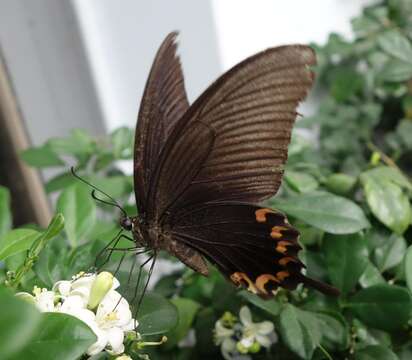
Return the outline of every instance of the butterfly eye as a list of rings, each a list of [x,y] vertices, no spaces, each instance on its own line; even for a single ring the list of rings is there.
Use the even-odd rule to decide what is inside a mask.
[[[125,218],[121,218],[120,223],[121,227],[126,230],[129,231],[131,231],[133,227],[133,225],[132,220],[128,217],[123,217]]]

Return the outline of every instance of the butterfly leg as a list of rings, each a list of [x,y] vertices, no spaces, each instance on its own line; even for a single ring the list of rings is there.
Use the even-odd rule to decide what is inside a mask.
[[[98,265],[99,260],[101,259],[106,252],[110,247],[115,248],[119,241],[120,241],[121,235],[121,234],[123,230],[121,229],[111,241],[102,249],[100,251],[97,255],[95,261],[94,265],[97,270],[99,270],[109,261],[113,251],[111,250],[109,253],[108,257],[104,260],[102,264]]]
[[[134,314],[134,318],[136,319],[145,294],[153,271],[156,260],[157,254],[155,251],[145,262],[141,264],[139,269],[139,273],[135,290],[134,296],[131,302],[134,303],[137,297],[141,278],[142,274],[143,267],[151,261],[152,261],[149,270],[145,284],[137,302],[137,306],[135,307]]]

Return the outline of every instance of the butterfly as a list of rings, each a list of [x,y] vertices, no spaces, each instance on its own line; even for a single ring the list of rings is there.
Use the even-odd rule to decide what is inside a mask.
[[[300,283],[331,295],[338,295],[338,290],[329,285],[305,276],[302,272],[305,266],[297,256],[301,248],[298,242],[299,233],[288,221],[285,215],[276,210],[259,206],[258,203],[275,195],[281,183],[297,106],[306,96],[314,81],[314,76],[310,68],[317,62],[314,52],[309,46],[293,45],[271,48],[250,57],[235,66],[220,77],[190,106],[187,99],[180,60],[177,54],[177,33],[173,32],[167,36],[158,50],[147,81],[140,107],[135,135],[134,162],[134,183],[138,216],[134,217],[123,216],[120,222],[123,229],[131,231],[135,243],[154,252],[164,250],[198,273],[208,276],[208,261],[215,265],[220,272],[234,284],[264,298],[272,297],[278,288],[294,289]]]

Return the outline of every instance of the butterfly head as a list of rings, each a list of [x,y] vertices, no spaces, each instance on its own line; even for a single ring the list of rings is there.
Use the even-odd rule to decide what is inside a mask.
[[[131,217],[127,216],[122,216],[119,221],[120,225],[124,230],[128,231],[132,231],[133,229],[133,222]]]

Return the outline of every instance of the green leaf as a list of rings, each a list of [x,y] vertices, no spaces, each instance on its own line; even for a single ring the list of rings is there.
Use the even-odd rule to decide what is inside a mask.
[[[128,159],[132,157],[133,153],[133,144],[134,138],[133,131],[126,127],[120,127],[112,132],[111,137],[112,142],[113,146],[113,153],[115,158],[122,159]]]
[[[21,153],[21,156],[26,163],[31,166],[40,168],[43,167],[47,167],[60,166],[64,165],[64,163],[53,150],[48,144],[38,147],[33,147],[26,150]]]
[[[0,260],[3,260],[10,256],[27,250],[31,247],[33,243],[40,234],[38,231],[30,229],[17,229],[11,231],[4,236],[1,240],[0,247]]]
[[[343,351],[348,347],[349,343],[349,327],[344,317],[340,313],[328,311],[316,313],[316,315],[321,324],[320,328],[322,335],[322,340],[321,342],[324,347],[331,351]]]
[[[402,234],[410,225],[412,218],[411,206],[408,197],[404,192],[401,187],[394,182],[384,178],[380,178],[368,172],[366,172],[361,175],[361,182],[362,182],[368,204],[374,216],[389,228],[398,234]]]
[[[342,291],[342,293],[346,294],[354,288],[363,272],[364,272],[368,264],[368,254],[364,238],[361,234],[344,235],[327,235],[324,240],[323,247],[326,265],[331,282]]]
[[[178,313],[178,321],[176,326],[167,334],[168,340],[166,344],[164,345],[165,349],[170,349],[186,336],[190,329],[194,320],[196,314],[200,306],[199,304],[188,298],[174,298],[170,301],[176,306]]]
[[[120,197],[128,193],[133,189],[128,187],[130,183],[126,176],[122,176],[100,177],[94,176],[87,179],[92,183],[92,184],[103,191],[107,193],[115,199]]]
[[[405,239],[401,236],[394,234],[393,233],[383,246],[376,248],[374,252],[374,256],[375,262],[381,273],[400,264],[402,261],[407,247]]]
[[[314,190],[318,187],[318,183],[315,178],[311,175],[306,173],[288,170],[285,175],[285,180],[290,187],[294,190],[301,193],[309,192]]]
[[[276,316],[279,315],[279,314],[281,310],[281,306],[279,302],[274,298],[269,300],[265,300],[245,290],[241,290],[238,294],[250,303],[259,308],[267,312],[272,315]]]
[[[62,192],[57,201],[57,211],[62,213],[66,221],[65,230],[70,246],[74,248],[79,244],[80,240],[82,240],[93,227],[96,220],[96,207],[95,203],[91,197],[88,188],[80,184],[76,184],[67,188]]]
[[[315,349],[319,344],[321,339],[321,335],[319,327],[319,322],[315,314],[301,310],[290,304],[286,304],[280,315],[279,324],[279,328],[280,334],[285,344],[296,354],[303,359],[311,359]]]
[[[70,136],[66,138],[58,138],[50,139],[47,144],[54,151],[59,154],[65,155],[80,156],[86,156],[93,152],[94,148],[94,143],[91,137],[84,130],[80,129],[74,129],[70,131]]]
[[[363,81],[362,74],[355,71],[348,67],[342,67],[337,67],[330,71],[329,75],[331,78],[331,86],[330,91],[333,97],[339,102],[343,102],[355,95],[362,89],[363,85]]]
[[[276,200],[274,203],[276,207],[294,217],[320,229],[333,234],[345,234],[354,233],[370,226],[368,221],[360,207],[353,202],[345,198],[337,196],[327,192],[315,192],[308,194],[304,194],[292,197],[287,200]]]
[[[35,332],[40,320],[40,312],[38,312],[34,306],[26,302],[15,297],[4,288],[0,286],[0,302],[1,306],[0,317],[0,341],[1,357],[5,360],[25,346]]]
[[[24,349],[12,358],[14,360],[22,359],[63,360],[71,360],[76,359],[85,353],[89,346],[93,344],[98,339],[93,331],[82,321],[70,315],[59,313],[43,313],[40,325],[37,329],[35,335],[30,341]]]
[[[412,293],[412,245],[410,246],[409,246],[406,252],[404,265],[405,269],[405,274],[407,285],[411,293]]]
[[[76,183],[77,181],[71,173],[67,172],[55,176],[46,183],[45,188],[47,193],[51,193],[57,191],[62,190]]]
[[[404,174],[397,169],[393,167],[385,166],[379,166],[367,171],[362,174],[363,177],[372,177],[379,180],[380,179],[394,183],[405,189],[412,190],[412,184]]]
[[[378,75],[378,77],[389,82],[397,82],[395,83],[407,81],[412,78],[412,63],[400,60],[394,59],[388,61],[385,65],[382,70]]]
[[[368,265],[359,280],[360,285],[365,288],[370,287],[374,285],[381,284],[385,283],[385,280],[377,268],[368,260]]]
[[[399,136],[404,145],[407,149],[412,150],[412,121],[411,119],[407,119],[400,122],[396,130],[397,135]],[[412,113],[412,108],[411,106],[408,110],[409,113]],[[411,183],[408,180],[409,188],[411,188],[412,187]],[[412,117],[411,114],[407,115]]]
[[[410,41],[403,35],[399,31],[395,30],[385,32],[378,37],[378,44],[385,52],[398,59],[406,62],[412,64],[412,46]]]
[[[345,195],[349,193],[353,188],[356,182],[356,178],[352,176],[346,174],[340,173],[336,173],[331,175],[327,178],[325,185],[329,191],[330,191],[338,195]]]
[[[10,193],[8,189],[4,187],[0,186],[0,239],[7,232],[11,229],[12,221],[10,207]]]
[[[356,351],[355,356],[355,360],[398,360],[399,358],[389,349],[388,348],[381,345],[372,345],[364,348],[358,351]]]
[[[349,306],[360,319],[366,324],[374,328],[390,331],[399,329],[407,323],[411,309],[411,298],[409,292],[404,288],[397,286],[384,284],[380,284],[361,290],[353,296],[350,300]]]
[[[138,318],[139,324],[138,331],[143,335],[151,335],[164,334],[176,326],[178,319],[178,313],[176,308],[170,301],[159,295],[153,293],[145,294],[145,295],[138,313]]]

